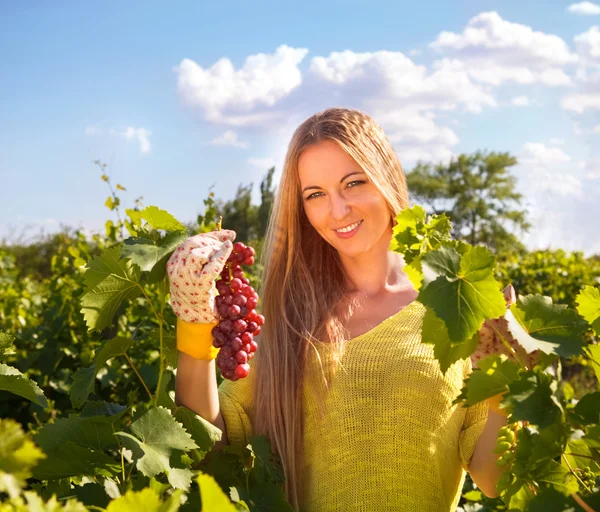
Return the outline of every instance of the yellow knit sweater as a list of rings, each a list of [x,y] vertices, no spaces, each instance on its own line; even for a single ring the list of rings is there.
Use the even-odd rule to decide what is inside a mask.
[[[420,330],[425,309],[421,303],[414,302],[366,333],[348,341],[341,362],[342,367],[335,374],[329,393],[325,394],[326,411],[322,418],[315,397],[315,389],[308,382],[320,383],[317,359],[313,356],[308,366],[304,388],[305,424],[305,475],[306,481],[305,512],[454,511],[460,498],[467,467],[489,415],[486,401],[469,408],[451,404],[471,370],[470,360],[459,360],[443,376],[433,355],[433,346],[421,343]],[[223,382],[219,389],[220,405],[230,443],[247,443],[252,432],[251,421],[252,415],[251,374],[246,380]],[[327,358],[327,350],[323,344],[320,356]]]

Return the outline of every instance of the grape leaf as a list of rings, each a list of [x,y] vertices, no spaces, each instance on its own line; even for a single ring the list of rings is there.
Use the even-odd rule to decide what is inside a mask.
[[[524,349],[529,353],[539,350],[547,354],[557,354],[566,358],[576,355],[583,355],[583,341],[582,336],[587,328],[586,322],[580,318],[575,310],[569,309],[563,304],[553,304],[550,297],[538,295],[528,295],[519,298],[506,313],[506,317],[510,331]]]
[[[123,442],[134,451],[134,455],[137,459],[136,466],[145,476],[151,477],[160,473],[165,472],[169,481],[173,487],[187,490],[191,482],[191,470],[171,467],[170,458],[175,450],[187,451],[198,447],[189,434],[173,417],[168,409],[161,407],[150,409],[147,413],[132,423],[130,428],[134,435],[124,432],[115,433],[124,438]]]
[[[568,496],[579,490],[579,487],[575,476],[571,472],[556,461],[551,461],[535,473],[535,480],[540,483],[545,483],[551,486],[556,490],[562,493],[563,495]]]
[[[592,450],[585,437],[581,439],[568,440],[565,450],[565,457],[572,468],[584,468],[589,466],[594,472],[600,472],[600,464],[593,459],[595,454]],[[562,463],[566,465],[564,461]]]
[[[600,392],[592,392],[594,393],[589,393],[583,396],[576,405],[573,411],[578,417],[578,423],[586,425],[587,424],[596,424],[600,423]]]
[[[467,407],[504,392],[508,390],[508,386],[519,377],[519,365],[509,359],[504,355],[492,355],[481,359],[478,363],[478,368],[472,371],[466,379],[460,395],[454,400],[453,404],[464,402]]]
[[[74,408],[81,407],[89,395],[94,389],[94,383],[96,375],[109,359],[126,354],[127,350],[134,344],[133,340],[123,337],[116,337],[107,341],[95,355],[93,366],[86,368],[78,368],[73,377],[73,384],[70,391],[70,396],[71,402]]]
[[[51,454],[60,449],[63,442],[70,441],[82,446],[101,451],[118,445],[117,440],[114,436],[115,425],[121,418],[126,411],[110,416],[101,416],[83,417],[71,414],[68,418],[57,419],[54,423],[46,423],[35,437],[35,441],[47,454]]]
[[[197,479],[197,482],[199,487],[202,504],[202,512],[218,511],[221,512],[236,512],[236,508],[211,475],[200,473]]]
[[[131,490],[127,491],[125,495],[120,497],[115,500],[111,501],[106,509],[106,512],[129,512],[133,510],[148,512],[161,512],[161,503],[158,495],[151,488],[145,488],[137,492]]]
[[[538,490],[536,495],[528,504],[527,512],[570,512],[574,510],[573,503],[563,493],[558,491],[554,487],[542,488]]]
[[[0,419],[0,492],[7,492],[11,498],[18,496],[22,488],[26,486],[25,480],[31,477],[31,470],[41,459],[45,458],[45,454],[27,437],[18,423],[11,419]]]
[[[84,276],[84,286],[87,290],[91,290],[105,279],[113,274],[127,280],[129,276],[126,269],[123,268],[120,255],[121,249],[118,246],[106,249],[101,254],[94,257],[88,264]]]
[[[23,512],[27,511],[36,512],[87,512],[88,509],[81,503],[75,500],[71,499],[64,501],[59,499],[55,496],[53,496],[44,503],[43,499],[34,492],[30,491],[26,491],[22,494],[28,504],[25,506],[21,497],[17,498],[23,504],[22,507],[16,507],[14,512]],[[13,510],[11,507],[7,510]]]
[[[0,390],[4,390],[27,399],[36,404],[44,408],[48,408],[48,402],[43,392],[34,381],[28,378],[15,368],[2,363],[0,363]]]
[[[89,331],[100,331],[112,323],[113,317],[122,301],[135,298],[140,294],[142,290],[139,284],[140,274],[139,268],[130,261],[118,258],[118,248],[113,248],[105,251],[93,260],[84,275],[87,291],[81,298],[82,312]]]
[[[556,387],[556,381],[553,381],[552,376],[541,371],[527,371],[521,373],[518,380],[515,380],[509,384],[509,392],[502,401],[502,405],[515,421],[523,420],[539,426],[542,430],[560,420],[562,413],[562,408],[553,393]]]
[[[0,356],[11,355],[15,353],[13,344],[15,337],[1,331],[0,332]]]
[[[589,344],[584,348],[589,358],[589,361],[593,369],[598,380],[600,381],[600,344],[593,345]]]
[[[215,426],[184,406],[177,406],[171,398],[168,392],[169,383],[171,379],[171,373],[165,371],[158,394],[156,405],[164,407],[170,410],[175,419],[180,422],[185,429],[191,436],[193,440],[204,454],[208,453],[222,437],[222,432],[219,428]]]
[[[156,243],[148,239],[131,237],[127,239],[121,253],[123,258],[128,258],[144,272],[151,272],[157,264],[176,249],[188,236],[184,233],[175,231],[168,234]]]
[[[444,214],[440,215],[432,215],[427,218],[425,210],[420,205],[416,205],[411,208],[403,209],[396,217],[396,224],[393,228],[393,233],[389,249],[403,254],[407,264],[411,263],[429,250],[433,250],[438,248],[442,242],[451,240],[450,234],[451,228],[451,224],[448,218]]]
[[[182,224],[172,215],[165,210],[160,209],[156,206],[148,206],[142,210],[141,217],[146,220],[153,229],[171,231],[186,231],[187,228]]]
[[[75,443],[71,441],[66,441],[61,444],[60,449],[54,450],[50,456],[42,461],[34,470],[34,477],[41,480],[48,480],[82,475],[111,477],[117,474],[121,471],[121,465],[104,453]]]
[[[284,484],[284,476],[283,469],[278,460],[273,453],[270,444],[265,436],[250,436],[248,448],[250,449],[253,459],[253,473],[258,483],[263,484],[270,483],[280,485]]]
[[[423,286],[417,299],[431,309],[446,325],[450,339],[455,343],[470,340],[479,330],[486,319],[498,318],[506,312],[506,303],[498,284],[493,277],[495,258],[486,248],[478,246],[469,249],[464,255],[460,255],[455,248],[445,247],[429,252],[422,257]]]
[[[583,290],[578,294],[576,301],[578,305],[577,310],[582,317],[591,325],[596,335],[600,336],[600,289],[590,286],[585,286]]]
[[[434,345],[434,356],[439,362],[441,371],[445,374],[452,364],[461,359],[465,359],[473,353],[478,343],[478,334],[474,335],[469,341],[458,344],[453,344],[448,335],[448,331],[445,323],[435,315],[435,314],[430,308],[426,308],[426,312],[423,319],[422,328],[422,342]]]

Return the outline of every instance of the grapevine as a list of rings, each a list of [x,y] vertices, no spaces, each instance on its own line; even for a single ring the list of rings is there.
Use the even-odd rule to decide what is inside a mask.
[[[260,333],[261,327],[264,323],[264,317],[255,311],[258,304],[258,295],[243,272],[241,264],[249,266],[254,264],[255,252],[253,248],[237,241],[221,273],[220,278],[215,284],[219,294],[215,300],[220,319],[219,324],[212,329],[213,341],[213,346],[220,349],[216,359],[217,364],[224,378],[234,381],[248,376],[250,369],[248,362],[253,358],[258,346],[254,338]]]

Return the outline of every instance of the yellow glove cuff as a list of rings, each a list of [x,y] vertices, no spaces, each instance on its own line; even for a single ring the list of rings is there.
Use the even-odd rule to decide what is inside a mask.
[[[196,359],[205,360],[210,360],[215,359],[220,350],[212,345],[213,338],[211,331],[219,322],[207,323],[188,323],[178,318],[176,330],[177,347],[179,351],[186,353]]]

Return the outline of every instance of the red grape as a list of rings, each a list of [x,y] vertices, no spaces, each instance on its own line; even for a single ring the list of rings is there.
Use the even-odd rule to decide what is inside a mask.
[[[255,261],[255,249],[237,241],[215,284],[219,295],[215,299],[215,303],[220,319],[219,324],[212,329],[213,346],[220,349],[217,355],[216,363],[223,377],[230,380],[235,381],[248,376],[250,369],[248,361],[253,358],[258,346],[254,338],[260,331],[260,326],[264,324],[264,316],[257,314],[258,295],[250,284],[250,280],[245,276],[241,265],[252,265]]]

